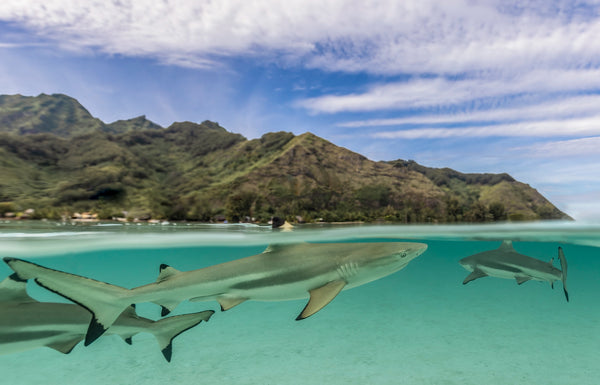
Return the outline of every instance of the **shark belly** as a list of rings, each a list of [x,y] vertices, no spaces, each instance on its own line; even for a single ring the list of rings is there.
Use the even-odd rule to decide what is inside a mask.
[[[530,277],[530,279],[539,281],[548,282],[552,283],[553,282],[561,279],[561,276],[557,274],[541,272],[540,271],[523,268],[523,273],[526,276]]]
[[[488,266],[478,265],[477,269],[483,272],[489,276],[500,278],[508,279],[525,278],[529,280],[532,280],[548,282],[553,282],[561,278],[554,274],[541,272],[537,270],[531,269],[521,266],[512,265],[502,268],[496,268]]]
[[[497,277],[498,278],[513,279],[517,277],[526,277],[528,276],[521,271],[510,271],[503,269],[480,265],[476,268],[489,276]]]
[[[233,298],[242,298],[259,301],[279,301],[303,299],[309,297],[309,291],[322,286],[332,281],[340,279],[340,276],[334,270],[320,275],[309,277],[303,277],[304,274],[299,272],[296,280],[293,273],[286,273],[283,279],[278,275],[253,280],[241,281],[232,285],[224,292],[222,296]]]

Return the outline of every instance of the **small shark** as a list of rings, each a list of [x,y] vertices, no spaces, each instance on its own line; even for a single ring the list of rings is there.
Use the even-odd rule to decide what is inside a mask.
[[[561,247],[558,247],[558,256],[561,265],[562,271],[553,266],[554,257],[547,263],[531,257],[516,252],[512,245],[512,241],[504,241],[498,249],[478,253],[462,259],[459,262],[465,269],[472,272],[464,279],[463,284],[466,284],[478,278],[489,276],[511,279],[515,279],[519,285],[529,280],[548,281],[552,287],[555,280],[562,280],[564,293],[567,301],[569,301],[568,293],[566,284],[567,274],[567,262]]]
[[[0,282],[0,354],[6,354],[19,352],[45,346],[66,354],[70,353],[75,346],[84,339],[90,319],[90,313],[83,308],[74,304],[38,302],[29,296],[26,291],[26,281],[20,279],[15,273]],[[107,334],[115,334],[121,336],[128,344],[132,344],[132,336],[140,332],[148,332],[153,334],[159,343],[163,355],[167,361],[171,361],[172,351],[172,340],[181,333],[209,319],[214,312],[212,311],[169,317],[158,321],[154,321],[138,316],[133,306],[128,306],[108,330]]]
[[[410,261],[423,253],[428,245],[421,243],[386,242],[382,243],[306,243],[269,246],[263,253],[248,257],[192,271],[182,272],[163,264],[156,282],[132,289],[128,289],[83,277],[43,267],[33,263],[13,258],[3,259],[22,279],[34,279],[40,285],[88,309],[93,315],[86,337],[85,345],[89,345],[110,327],[125,308],[133,303],[152,302],[162,306],[163,316],[169,313],[183,300],[200,301],[217,300],[223,312],[247,300],[268,301],[282,301],[309,297],[308,303],[296,319],[300,320],[311,316],[329,303],[340,291],[358,286],[391,274],[405,267]]]

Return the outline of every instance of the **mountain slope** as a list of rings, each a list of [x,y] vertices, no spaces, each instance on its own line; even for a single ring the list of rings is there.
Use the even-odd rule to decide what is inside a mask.
[[[119,120],[109,124],[105,125],[104,131],[113,134],[120,134],[132,131],[155,130],[162,129],[161,126],[149,120],[143,115],[138,117],[126,120]]]
[[[207,121],[202,123],[180,122],[163,129],[142,117],[108,124],[90,125],[95,119],[83,113],[79,124],[73,113],[73,124],[37,128],[41,132],[54,132],[33,134],[18,127],[40,121],[39,115],[13,120],[16,125],[4,125],[0,131],[0,213],[34,208],[38,217],[57,217],[77,211],[95,211],[106,218],[125,214],[130,217],[180,219],[208,221],[224,215],[232,221],[249,217],[264,221],[275,215],[292,219],[339,221],[383,219],[408,223],[425,222],[449,222],[568,218],[535,190],[505,174],[465,174],[449,169],[428,168],[411,161],[373,162],[361,155],[335,145],[310,133],[297,136],[284,132],[269,133],[258,139],[250,140],[226,130],[216,123]],[[70,114],[63,113],[49,121],[59,121]],[[55,105],[65,98],[58,94]],[[40,110],[39,114],[52,114],[47,110]],[[14,109],[13,116],[20,116]]]
[[[104,128],[104,123],[98,119],[94,118],[78,101],[68,96],[60,94],[49,95],[41,94],[36,97],[30,97],[18,95],[0,95],[0,132],[4,132],[21,135],[25,134],[50,133],[62,137],[69,137],[98,130]]]

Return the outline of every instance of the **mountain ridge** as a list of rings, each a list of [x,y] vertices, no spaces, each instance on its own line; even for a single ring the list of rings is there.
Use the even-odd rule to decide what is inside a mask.
[[[74,99],[67,95],[41,95],[37,97],[0,96],[0,171],[4,177],[0,181],[0,214],[33,208],[37,216],[54,218],[80,211],[95,211],[103,218],[126,215],[132,218],[150,218],[209,221],[225,218],[233,221],[248,218],[264,222],[274,215],[294,220],[356,221],[386,220],[407,223],[435,222],[439,223],[507,220],[565,219],[569,218],[534,189],[506,174],[466,174],[447,168],[440,169],[425,167],[413,161],[374,162],[359,154],[338,146],[309,132],[297,136],[285,131],[269,133],[252,140],[228,131],[215,122],[175,122],[165,129],[142,116],[106,124],[95,118]]]

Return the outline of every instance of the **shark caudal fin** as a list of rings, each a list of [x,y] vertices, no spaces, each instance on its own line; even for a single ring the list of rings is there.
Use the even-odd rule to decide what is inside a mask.
[[[569,297],[566,284],[567,278],[567,263],[562,247],[558,247],[558,257],[560,261],[562,272],[562,280],[564,293],[566,298],[567,302],[569,301]]]
[[[208,321],[215,312],[211,310],[207,310],[202,312],[168,317],[154,322],[149,326],[147,331],[153,334],[157,340],[162,353],[166,360],[170,363],[172,354],[172,342],[175,337],[199,324],[203,321]]]
[[[130,298],[130,290],[117,286],[76,275],[48,268],[26,261],[14,258],[4,258],[4,262],[12,268],[20,279],[34,279],[41,286],[66,298],[90,311],[93,316],[88,329],[85,340],[86,347],[103,334],[132,302]]]

